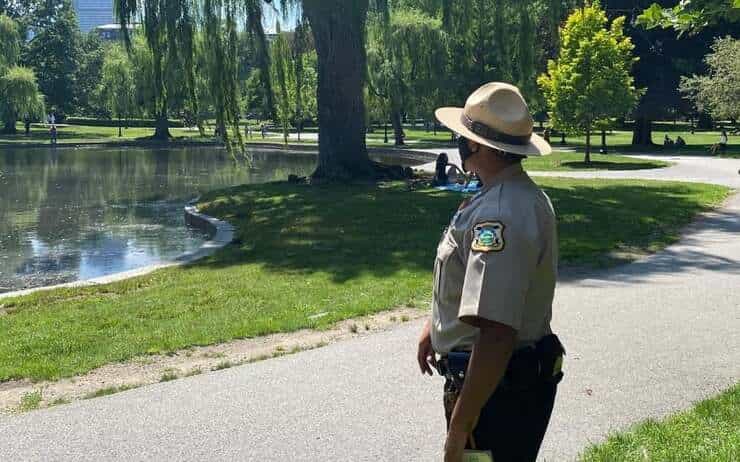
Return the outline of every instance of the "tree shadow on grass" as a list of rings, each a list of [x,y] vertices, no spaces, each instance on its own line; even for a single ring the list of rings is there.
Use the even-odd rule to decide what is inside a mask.
[[[594,281],[608,281],[616,283],[638,283],[643,282],[653,275],[672,274],[699,270],[720,272],[726,275],[740,275],[740,259],[736,256],[720,254],[721,249],[706,249],[707,244],[714,242],[732,242],[740,232],[740,212],[724,210],[716,210],[703,215],[700,219],[681,229],[680,239],[673,245],[655,254],[631,262],[627,259],[613,256],[614,263],[630,263],[597,271],[580,268],[575,268],[571,271],[566,270],[561,276],[561,280],[579,280],[585,277]]]
[[[381,186],[312,186],[274,183],[239,187],[206,195],[203,199],[204,212],[227,220],[237,227],[237,241],[211,257],[190,265],[196,268],[228,268],[236,265],[259,264],[262,269],[277,276],[284,273],[309,275],[318,272],[328,273],[335,282],[345,282],[365,274],[381,277],[391,277],[401,271],[431,273],[437,244],[442,231],[462,199],[458,194],[427,189],[410,191],[404,183]],[[669,183],[645,186],[639,182],[614,182],[586,180],[541,179],[543,186],[552,199],[559,217],[561,261],[564,266],[581,265],[602,266],[610,253],[622,250],[641,252],[651,251],[676,241],[682,228],[706,208],[700,193],[706,186]],[[738,265],[732,260],[722,261],[693,255],[678,265],[645,266],[645,271],[680,271],[699,266],[715,269]],[[722,220],[707,224],[728,232],[735,231],[740,217],[728,213]]]

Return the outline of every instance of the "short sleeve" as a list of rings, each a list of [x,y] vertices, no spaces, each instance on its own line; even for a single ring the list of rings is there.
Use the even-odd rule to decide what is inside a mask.
[[[518,331],[521,329],[527,294],[532,276],[536,268],[538,251],[532,230],[527,230],[527,223],[501,219],[479,221],[470,232],[470,236],[466,239],[468,255],[460,308],[457,318],[477,317],[507,325]]]

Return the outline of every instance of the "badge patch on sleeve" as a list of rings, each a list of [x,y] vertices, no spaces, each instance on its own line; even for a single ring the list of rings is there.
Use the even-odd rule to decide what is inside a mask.
[[[503,250],[505,245],[504,236],[505,225],[497,220],[492,222],[485,222],[477,224],[473,229],[473,235],[472,250],[478,252],[498,252]]]

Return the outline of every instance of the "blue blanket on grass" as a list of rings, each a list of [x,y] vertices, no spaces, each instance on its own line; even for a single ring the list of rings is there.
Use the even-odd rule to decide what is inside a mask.
[[[451,191],[455,192],[468,193],[475,193],[479,192],[481,188],[481,184],[477,181],[473,181],[466,185],[455,183],[436,187],[437,190]]]

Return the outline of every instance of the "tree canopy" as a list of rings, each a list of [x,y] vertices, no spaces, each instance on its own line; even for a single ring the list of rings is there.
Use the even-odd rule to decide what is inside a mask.
[[[31,118],[40,117],[44,110],[44,104],[43,97],[39,91],[37,80],[33,70],[19,65],[21,46],[20,28],[18,23],[5,14],[0,14],[0,49],[4,50],[0,58],[0,119],[3,124],[2,131],[8,133],[16,133],[16,121],[21,117]]]
[[[135,110],[135,95],[136,89],[134,77],[134,71],[129,60],[124,51],[117,47],[112,47],[108,52],[105,59],[102,70],[102,77],[99,90],[100,96],[102,101],[112,116],[119,119],[119,136],[121,136],[121,119],[131,116]]]
[[[72,112],[75,102],[76,76],[81,56],[80,51],[81,37],[75,12],[69,0],[58,2],[51,2],[48,7],[37,12],[39,24],[36,28],[37,32],[30,42],[24,54],[23,61],[26,66],[35,69],[38,79],[40,89],[47,98],[47,102],[59,116]]]
[[[35,74],[31,69],[19,66],[11,66],[0,78],[0,116],[5,124],[4,131],[8,133],[16,133],[15,125],[17,120],[22,117],[34,118],[41,117],[44,112],[44,102],[37,83]]]
[[[21,48],[20,46],[21,40],[19,26],[15,21],[5,14],[0,14],[0,48],[4,51],[0,56],[0,72],[8,67],[17,63],[20,57]]]
[[[666,28],[672,28],[682,34],[686,32],[694,33],[708,26],[714,25],[720,22],[740,22],[740,0],[682,0],[672,7],[665,7],[655,2],[638,17],[638,23],[649,28],[661,27]]]
[[[549,61],[547,71],[538,80],[550,109],[552,123],[557,129],[586,133],[586,163],[590,162],[590,135],[595,123],[625,115],[634,107],[638,95],[630,69],[636,60],[632,55],[633,45],[623,32],[624,17],[616,18],[609,27],[607,17],[597,1],[593,4],[576,10],[569,16],[561,33],[562,43],[558,59]]]
[[[740,40],[729,37],[717,38],[712,46],[712,52],[706,56],[705,61],[709,71],[706,75],[697,75],[682,78],[681,85],[681,90],[697,107],[701,111],[707,111],[716,119],[725,119],[736,120],[740,118]]]
[[[438,81],[440,74],[446,63],[446,35],[442,29],[442,21],[414,8],[394,10],[389,22],[375,14],[368,23],[368,80],[371,97],[377,98],[384,109],[383,113],[389,114],[393,125],[397,145],[403,144],[402,116],[409,109],[415,114],[429,115],[432,111],[431,105],[438,99]]]

